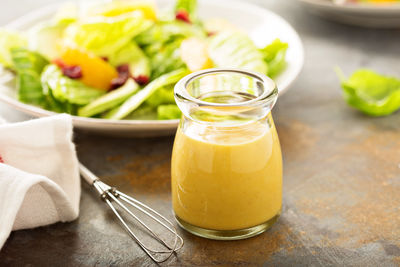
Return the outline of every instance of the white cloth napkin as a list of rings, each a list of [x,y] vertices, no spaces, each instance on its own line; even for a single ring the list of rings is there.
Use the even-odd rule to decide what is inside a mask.
[[[59,221],[64,222],[77,219],[79,211],[80,189],[80,180],[78,166],[78,162],[74,145],[72,141],[72,121],[69,115],[64,114],[55,116],[18,123],[2,123],[0,118],[0,155],[4,162],[0,164],[0,250],[12,230],[26,229],[51,224]]]

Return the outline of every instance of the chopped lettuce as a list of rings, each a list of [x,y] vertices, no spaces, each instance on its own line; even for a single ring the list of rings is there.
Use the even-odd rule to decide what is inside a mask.
[[[178,107],[176,106],[174,96],[174,84],[172,84],[167,86],[160,88],[153,93],[140,107],[129,115],[126,119],[133,119],[137,118],[144,119],[157,119],[161,120],[166,119],[173,119],[180,118],[181,113]],[[149,116],[145,116],[143,112],[147,112]],[[169,106],[175,106],[173,108]]]
[[[262,52],[264,59],[268,65],[268,76],[272,77],[272,78],[277,76],[286,66],[286,62],[285,58],[287,49],[288,47],[288,43],[284,43],[279,39],[275,39],[272,43],[261,49],[259,50]]]
[[[209,54],[211,59],[217,67],[239,68],[251,71],[255,71],[261,73],[266,74],[268,70],[268,66],[264,61],[262,53],[257,48],[251,39],[246,35],[239,32],[230,31],[226,31],[217,34],[211,38],[209,45]]]
[[[146,103],[143,103],[136,109],[124,118],[124,119],[131,120],[157,120],[157,110],[153,107],[146,105]]]
[[[369,70],[361,69],[354,72],[347,80],[339,70],[338,73],[341,78],[341,84],[343,88],[344,97],[348,104],[371,116],[383,116],[391,114],[400,108],[400,79],[381,75]]]
[[[90,102],[104,93],[96,89],[86,87],[79,81],[70,79],[62,74],[58,67],[50,64],[44,57],[37,53],[23,48],[12,48],[11,53],[14,67],[17,73],[17,87],[19,100],[25,103],[36,105],[57,112],[65,112],[75,114],[78,106]]]
[[[168,104],[170,105],[159,105],[157,108],[157,118],[160,120],[180,119],[182,113],[181,112],[177,105],[173,104]]]
[[[77,113],[78,105],[67,102],[62,102],[56,99],[53,95],[51,90],[47,90],[45,97],[45,103],[43,107],[49,110],[60,113],[68,113],[74,115],[78,114]]]
[[[45,100],[42,91],[42,86],[40,80],[40,76],[44,67],[49,63],[46,59],[37,53],[28,50],[24,48],[11,48],[11,54],[13,65],[17,73],[17,83],[18,97],[21,102],[42,106]]]
[[[119,88],[108,93],[102,96],[85,106],[79,109],[78,114],[80,116],[89,117],[100,113],[113,108],[119,105],[135,93],[139,88],[138,84],[132,79],[128,79],[128,80],[124,85]]]
[[[73,44],[92,52],[99,56],[104,56],[108,57],[129,43],[133,37],[139,34],[151,26],[152,22],[145,19],[142,12],[134,12],[114,17],[90,17],[86,20],[83,20],[69,25],[65,31],[64,36],[64,42],[67,44]]]
[[[151,73],[151,70],[149,58],[148,58],[137,44],[132,41],[124,46],[113,54],[108,57],[110,64],[116,67],[122,64],[129,64],[129,68],[131,73],[133,77],[142,76],[150,77]]]
[[[184,67],[185,63],[181,59],[179,50],[181,43],[185,38],[193,36],[201,38],[205,38],[206,36],[205,30],[198,26],[192,25],[179,21],[170,21],[166,22],[159,22],[149,29],[136,37],[135,40],[143,49],[146,54],[150,59],[152,71],[151,76],[153,79],[177,69]]]
[[[163,104],[175,104],[174,93],[174,84],[167,86],[159,89],[152,94],[152,95],[144,102],[149,105],[149,106],[156,107]]]
[[[132,96],[128,99],[120,106],[112,110],[104,116],[109,119],[119,120],[124,118],[136,109],[157,90],[164,87],[176,83],[180,79],[187,74],[187,69],[179,69],[163,75],[154,80],[137,93]]]
[[[0,29],[0,64],[7,68],[12,68],[13,70],[13,62],[11,54],[11,48],[25,47],[27,46],[27,42],[26,38],[19,33],[12,31],[4,29]]]
[[[78,80],[71,79],[63,75],[62,71],[56,65],[50,64],[43,71],[41,78],[43,89],[44,94],[47,96],[51,95],[56,100],[63,103],[67,102],[71,104],[80,105],[86,105],[99,97],[105,93],[104,91],[87,86]]]
[[[160,50],[158,53],[154,53],[151,59],[152,74],[152,78],[156,78],[162,75],[183,67],[185,67],[185,63],[181,59],[179,50],[182,39],[178,39],[173,42],[165,44]]]

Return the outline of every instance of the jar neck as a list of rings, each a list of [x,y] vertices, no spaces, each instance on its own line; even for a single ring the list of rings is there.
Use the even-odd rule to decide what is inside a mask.
[[[197,106],[196,104],[186,103],[177,103],[182,112],[185,119],[199,124],[218,127],[237,127],[239,126],[244,127],[255,122],[265,120],[271,112],[272,107],[274,103],[270,103],[271,107],[260,106],[258,107],[251,107],[229,106],[230,107],[222,106],[221,107]]]
[[[174,90],[176,103],[186,118],[196,122],[210,126],[225,127],[235,127],[252,123],[264,119],[271,111],[277,99],[278,91],[273,81],[264,75],[235,69],[210,69],[191,74],[185,77],[177,83]]]
[[[271,112],[262,117],[250,121],[233,124],[226,125],[228,124],[212,123],[205,122],[203,121],[195,120],[190,117],[183,115],[179,127],[184,131],[188,128],[207,128],[208,130],[220,132],[236,132],[238,131],[243,132],[247,130],[251,130],[255,127],[263,127],[272,128],[274,124],[273,121]]]

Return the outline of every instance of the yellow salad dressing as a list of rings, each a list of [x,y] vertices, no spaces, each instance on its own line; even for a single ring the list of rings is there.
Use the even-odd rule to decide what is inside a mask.
[[[184,132],[179,126],[176,136],[172,160],[172,195],[174,212],[179,219],[198,227],[216,230],[231,230],[242,229],[262,224],[280,213],[282,202],[282,163],[281,152],[278,137],[270,114],[264,122],[256,122],[247,126],[227,128],[216,133],[212,126],[188,125]]]

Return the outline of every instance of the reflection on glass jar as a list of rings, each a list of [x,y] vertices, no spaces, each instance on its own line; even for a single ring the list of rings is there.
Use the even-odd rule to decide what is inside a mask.
[[[175,87],[175,99],[183,114],[176,136],[173,150],[171,171],[173,208],[177,221],[183,228],[196,235],[214,239],[240,239],[256,235],[268,229],[277,219],[280,213],[282,202],[282,157],[278,138],[271,114],[271,110],[277,99],[277,89],[273,81],[263,75],[234,69],[209,69],[186,76]]]

